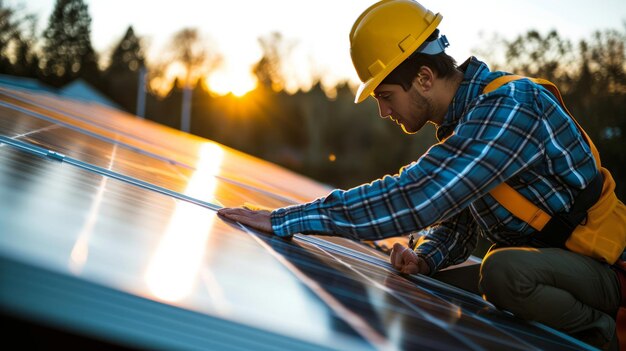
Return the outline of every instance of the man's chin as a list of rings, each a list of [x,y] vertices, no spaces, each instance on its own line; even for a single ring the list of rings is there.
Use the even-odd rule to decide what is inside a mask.
[[[413,134],[417,133],[417,130],[415,131],[408,129],[407,128],[404,124],[400,124],[401,127],[404,132],[404,133],[409,134]]]

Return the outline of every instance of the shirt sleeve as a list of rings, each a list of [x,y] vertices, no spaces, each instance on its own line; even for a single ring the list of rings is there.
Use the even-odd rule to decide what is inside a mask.
[[[472,202],[486,194],[489,190],[539,159],[542,154],[542,138],[537,131],[541,125],[536,112],[507,95],[491,93],[490,97],[482,96],[468,110],[450,137],[432,147],[417,161],[405,167],[396,175],[390,176],[347,190],[335,190],[325,197],[306,204],[282,208],[272,212],[271,219],[273,230],[279,236],[313,233],[335,235],[364,240],[376,240],[388,237],[402,235],[425,228],[457,215]]]
[[[430,275],[434,274],[438,271],[451,265],[464,262],[470,255],[477,245],[478,233],[477,225],[469,210],[465,209],[455,216],[427,229],[420,240],[419,246],[415,248],[415,252],[420,256],[424,258],[430,268]]]

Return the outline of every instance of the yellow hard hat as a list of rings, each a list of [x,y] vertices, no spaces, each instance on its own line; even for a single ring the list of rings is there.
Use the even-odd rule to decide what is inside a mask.
[[[354,102],[359,103],[366,99],[383,80],[391,72],[415,51],[431,54],[440,53],[448,45],[444,35],[438,40],[426,43],[426,39],[433,33],[443,18],[439,13],[435,14],[413,0],[383,0],[367,8],[355,22],[350,33],[350,48],[353,64],[362,83],[359,87]]]

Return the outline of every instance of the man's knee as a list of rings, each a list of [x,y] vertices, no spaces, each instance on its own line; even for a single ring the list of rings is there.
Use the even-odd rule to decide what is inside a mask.
[[[526,255],[523,249],[499,249],[491,252],[484,258],[481,267],[479,285],[480,290],[485,298],[498,307],[510,310],[515,309],[515,306],[519,306],[524,297],[532,293],[533,285],[524,273],[524,266],[523,261]]]

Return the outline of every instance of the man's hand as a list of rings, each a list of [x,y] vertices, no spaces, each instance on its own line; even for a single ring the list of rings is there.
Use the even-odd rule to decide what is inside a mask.
[[[399,243],[395,243],[390,255],[390,261],[393,267],[400,271],[401,273],[412,274],[430,274],[430,268],[424,259],[420,257],[411,249]]]
[[[235,221],[255,229],[268,233],[273,234],[270,218],[270,211],[264,210],[252,210],[245,208],[225,208],[218,210],[218,216]]]

